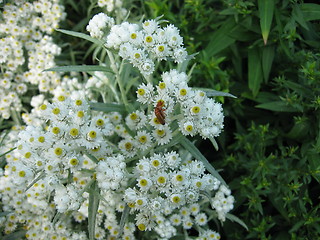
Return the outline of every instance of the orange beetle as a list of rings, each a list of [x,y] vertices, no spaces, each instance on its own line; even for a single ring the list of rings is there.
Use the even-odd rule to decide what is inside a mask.
[[[165,113],[164,102],[163,100],[159,100],[157,103],[157,104],[154,110],[155,115],[160,123],[163,125],[165,124]]]

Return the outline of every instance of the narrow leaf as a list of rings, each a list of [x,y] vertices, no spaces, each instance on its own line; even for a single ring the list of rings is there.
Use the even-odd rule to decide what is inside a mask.
[[[99,45],[101,45],[104,43],[98,39],[94,38],[93,38],[90,36],[83,33],[67,30],[61,29],[56,29],[56,31],[61,32],[68,35],[84,39]]]
[[[207,38],[211,39],[205,51],[206,51],[209,57],[214,55],[231,45],[235,42],[235,39],[229,36],[232,32],[238,28],[238,26],[232,18],[230,18],[230,20],[225,22],[220,28]]]
[[[304,16],[304,19],[307,21],[319,20],[320,18],[320,6],[319,4],[309,3],[304,3],[299,6],[301,6],[301,10]]]
[[[248,228],[244,222],[236,216],[232,214],[228,213],[226,214],[226,218],[241,225],[243,227],[248,231]]]
[[[16,148],[17,147],[13,148],[9,150],[2,154],[0,154],[0,157],[4,156],[9,153],[15,150]]]
[[[218,151],[219,147],[215,139],[213,138],[209,138],[211,142],[216,150],[217,151]]]
[[[4,217],[13,212],[6,211],[4,212],[0,212],[0,217]]]
[[[106,103],[94,102],[90,102],[90,106],[92,110],[100,111],[108,113],[111,112],[125,112],[125,106],[120,104]]]
[[[265,46],[262,51],[262,67],[264,79],[265,83],[267,83],[269,78],[269,76],[273,61],[275,53],[275,51],[274,46],[272,46],[268,45],[270,46]]]
[[[281,101],[274,101],[270,102],[257,105],[255,107],[264,109],[279,112],[299,112],[299,110],[291,106],[288,106],[285,102]]]
[[[194,157],[199,161],[201,161],[209,172],[215,177],[223,184],[226,186],[228,186],[220,175],[208,161],[202,154],[195,146],[194,144],[185,137],[183,135],[180,140],[180,144],[187,150],[191,153],[193,157]]]
[[[1,147],[6,137],[9,133],[10,132],[7,128],[7,130],[5,130],[5,133],[3,137],[0,142],[0,145]]]
[[[111,72],[113,71],[109,68],[105,66],[91,65],[73,65],[69,66],[60,66],[47,69],[43,70],[46,71],[64,72],[89,72],[100,71],[107,72]]]
[[[59,212],[55,212],[57,213],[55,214],[53,219],[52,219],[51,223],[54,225],[61,219],[62,215],[63,214]]]
[[[97,158],[89,153],[88,152],[84,152],[84,156],[85,155],[91,160],[95,163],[98,163],[99,162]]]
[[[248,86],[250,90],[251,90],[254,97],[258,94],[262,80],[262,71],[261,62],[258,49],[256,48],[252,48],[254,49],[249,49],[248,54]]]
[[[119,236],[121,236],[123,232],[124,226],[129,215],[130,209],[128,205],[126,205],[124,211],[122,213],[119,226],[120,228]]]
[[[195,88],[193,89],[198,89],[204,91],[208,97],[217,97],[221,96],[224,97],[228,97],[237,98],[237,97],[229,93],[215,90],[203,88]]]
[[[44,172],[40,172],[38,176],[29,184],[25,190],[26,191],[30,188],[37,182],[45,177],[45,172],[43,171]]]
[[[89,238],[90,240],[94,240],[95,238],[95,230],[96,216],[99,205],[99,196],[97,196],[96,192],[99,192],[99,189],[96,182],[95,181],[92,185],[90,190],[89,191],[89,197],[88,216],[88,226]]]
[[[267,42],[270,30],[274,12],[274,7],[275,5],[274,0],[258,0],[258,4],[260,21],[260,26],[262,35],[264,42],[265,46],[267,43]]]
[[[309,30],[306,20],[305,21],[304,16],[301,10],[299,5],[295,5],[293,8],[292,12],[292,16],[294,20],[300,24],[301,26],[307,30]]]
[[[13,240],[22,239],[24,238],[27,231],[25,230],[21,230],[16,232],[11,233],[8,235],[4,236],[2,240]]]

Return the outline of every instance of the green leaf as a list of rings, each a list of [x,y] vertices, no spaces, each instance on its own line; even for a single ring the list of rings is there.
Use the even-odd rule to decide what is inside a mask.
[[[88,216],[88,226],[89,238],[90,240],[94,240],[95,238],[95,230],[96,216],[99,205],[99,199],[100,199],[98,194],[95,194],[98,192],[99,194],[99,189],[97,185],[97,184],[96,180],[91,186],[91,188],[89,191],[89,197]]]
[[[51,223],[54,225],[61,219],[62,215],[63,214],[59,212],[55,212],[57,213],[55,214],[53,219],[52,219]]]
[[[205,50],[209,57],[214,55],[231,45],[235,42],[235,39],[229,36],[229,34],[230,34],[238,28],[238,26],[232,18],[231,18],[223,24],[220,29],[216,31],[211,35],[208,36],[209,39],[211,39],[206,49]]]
[[[92,72],[96,71],[111,72],[113,73],[113,71],[109,68],[105,66],[91,65],[73,65],[69,66],[60,66],[47,69],[43,70],[46,71],[64,72]]]
[[[304,17],[305,20],[308,21],[319,20],[320,18],[320,6],[319,4],[309,3],[302,3],[304,4],[300,4],[302,13],[303,13]]]
[[[202,154],[195,146],[195,145],[184,136],[180,138],[180,144],[188,151],[192,154],[193,157],[199,161],[201,161],[209,172],[215,177],[223,184],[226,186],[227,186],[226,182],[224,180],[220,175],[208,161]]]
[[[96,44],[101,45],[104,43],[100,40],[95,38],[93,38],[90,36],[83,33],[67,30],[61,29],[56,29],[56,31],[61,32],[68,35],[84,39]]]
[[[265,83],[267,83],[269,78],[269,76],[271,69],[275,53],[275,49],[274,46],[272,46],[268,45],[270,46],[265,46],[262,51],[262,67],[264,79]]]
[[[239,224],[243,227],[248,231],[249,230],[246,224],[240,219],[236,216],[232,214],[228,213],[226,214],[226,218],[232,221],[233,222],[235,222]]]
[[[310,127],[310,122],[306,120],[296,123],[286,135],[286,137],[293,139],[297,139],[301,140],[302,139],[307,135],[308,135]]]
[[[25,230],[21,230],[16,232],[11,233],[8,235],[4,236],[2,240],[11,240],[24,239],[25,235],[27,231]]]
[[[219,97],[217,96],[228,97],[237,98],[237,97],[229,93],[220,91],[214,90],[207,88],[194,88],[192,89],[196,89],[204,91],[208,97]]]
[[[10,132],[7,128],[5,131],[5,134],[4,135],[0,141],[0,147],[1,147],[6,137]]]
[[[299,110],[291,106],[288,106],[285,102],[281,101],[274,101],[270,102],[257,105],[255,107],[264,109],[279,112],[299,112]]]
[[[0,217],[4,217],[13,212],[6,211],[4,212],[0,212]]]
[[[84,152],[84,156],[85,155],[91,160],[95,163],[97,164],[99,162],[97,158],[89,153],[88,152]]]
[[[212,144],[216,150],[217,152],[219,148],[219,147],[215,139],[213,138],[209,138]]]
[[[251,90],[254,97],[258,94],[262,80],[262,70],[260,57],[259,52],[257,48],[253,48],[248,50],[248,86],[250,90]]]
[[[0,157],[4,156],[9,153],[15,150],[17,147],[13,148],[9,150],[2,154],[0,154]]]
[[[260,23],[261,31],[265,46],[267,43],[267,42],[269,34],[272,21],[274,12],[274,7],[275,5],[274,0],[258,0],[259,15],[260,19]]]
[[[120,228],[119,236],[121,236],[123,232],[124,226],[128,218],[130,211],[130,207],[127,205],[126,204],[124,211],[122,213],[119,226]]]
[[[100,111],[108,113],[111,112],[124,112],[126,111],[125,106],[121,104],[107,103],[94,102],[90,102],[90,106],[92,110]]]
[[[25,190],[26,191],[30,188],[37,182],[45,177],[46,173],[43,171],[41,172],[40,172],[38,176],[29,184]]]
[[[307,23],[304,18],[304,16],[301,10],[299,5],[294,5],[292,12],[292,16],[294,20],[300,24],[301,26],[307,30],[309,30]]]

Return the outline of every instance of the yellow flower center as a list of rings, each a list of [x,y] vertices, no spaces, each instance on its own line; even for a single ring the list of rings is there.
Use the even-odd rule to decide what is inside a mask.
[[[128,151],[132,149],[132,143],[128,142],[126,144],[125,142],[125,146],[124,144],[126,150]]]
[[[52,111],[52,113],[56,115],[60,113],[60,109],[58,108],[54,108]]]
[[[99,126],[103,126],[104,124],[104,120],[100,119],[99,119],[96,121],[96,125]]]
[[[94,138],[96,138],[97,134],[95,131],[90,131],[88,134],[89,137],[93,139]]]
[[[139,223],[138,228],[140,231],[145,231],[146,230],[146,226],[144,224],[140,224]]]
[[[140,136],[139,138],[139,142],[142,143],[146,143],[147,139],[147,137],[145,136]]]
[[[20,171],[19,174],[20,177],[25,177],[26,174],[25,171]]]
[[[159,88],[161,89],[165,89],[166,88],[166,84],[164,82],[160,82],[162,83],[159,83]]]
[[[78,136],[79,132],[80,131],[76,128],[72,128],[69,133],[70,133],[70,135],[74,137]]]
[[[42,104],[40,107],[41,110],[46,110],[47,109],[47,105],[46,104]]]
[[[178,196],[174,196],[171,200],[173,201],[171,202],[178,203],[181,201],[181,198]]]
[[[63,150],[60,148],[56,148],[54,151],[54,153],[58,156],[60,156],[62,154]]]
[[[160,45],[159,47],[158,45],[158,50],[159,52],[163,52],[165,49],[166,48],[162,45]]]
[[[61,95],[58,97],[58,101],[62,102],[65,101],[65,96]]]
[[[176,180],[181,182],[182,180],[183,182],[183,178],[184,179],[182,175],[176,175]]]
[[[142,179],[139,181],[140,185],[144,187],[148,185],[148,181],[146,179]]]
[[[77,113],[77,117],[81,118],[84,117],[84,112],[82,111],[78,111]]]
[[[72,159],[68,162],[73,166],[79,165],[78,164],[79,161],[75,158]]]
[[[130,119],[134,121],[135,120],[137,120],[138,116],[136,113],[132,113],[131,115],[130,113]]]
[[[82,100],[79,99],[75,101],[75,103],[77,106],[81,106],[82,104]]]
[[[137,90],[137,93],[141,96],[143,96],[145,94],[145,90],[141,88]]]
[[[200,107],[198,106],[194,106],[194,108],[193,106],[191,110],[193,114],[194,112],[196,114],[200,112]]]
[[[142,56],[138,53],[135,53],[134,56],[137,60],[138,59]]]
[[[159,176],[161,177],[158,177],[157,181],[159,184],[163,184],[166,183],[166,178],[163,176]]]
[[[152,164],[154,167],[158,167],[160,164],[161,163],[157,160],[153,160],[152,163]]]
[[[187,130],[185,131],[191,132],[193,130],[193,126],[191,125],[187,125],[185,129]]]
[[[147,43],[151,43],[153,40],[154,39],[150,36],[147,36],[145,39],[145,40]]]
[[[52,133],[57,134],[61,133],[60,132],[60,128],[59,127],[56,127],[52,128]]]
[[[185,89],[180,89],[180,94],[181,96],[185,96],[187,94],[187,90]]]

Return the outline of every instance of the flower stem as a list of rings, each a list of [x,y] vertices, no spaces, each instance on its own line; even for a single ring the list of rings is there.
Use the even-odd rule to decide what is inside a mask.
[[[116,63],[113,54],[108,50],[107,49],[107,53],[110,60],[111,65],[110,63],[112,69],[116,76],[115,77],[121,93],[121,97],[124,104],[127,110],[128,110],[128,102],[126,94],[122,83],[119,71],[116,65]]]

